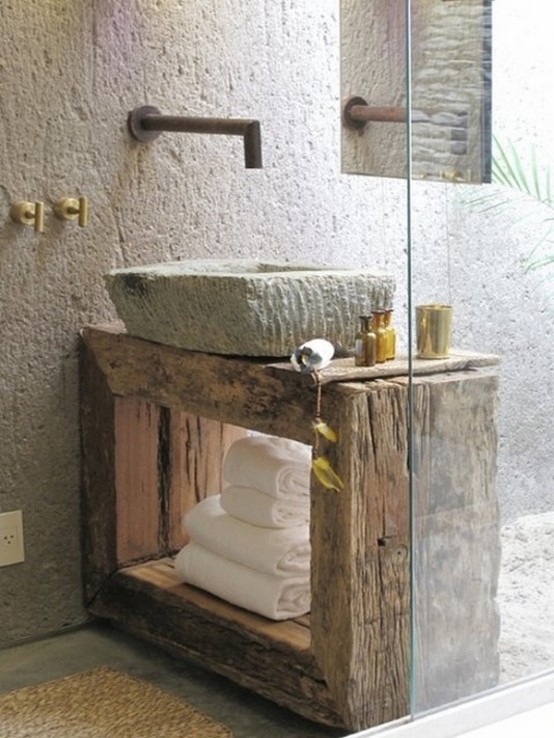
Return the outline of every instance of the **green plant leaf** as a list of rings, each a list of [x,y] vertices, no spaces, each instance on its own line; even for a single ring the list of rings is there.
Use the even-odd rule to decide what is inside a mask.
[[[492,165],[492,177],[494,181],[521,192],[550,206],[554,206],[552,199],[551,172],[550,165],[544,162],[538,163],[536,149],[532,148],[529,163],[525,164],[514,144],[510,141],[504,146],[495,136],[494,141],[494,149]]]
[[[486,192],[480,191],[477,196],[466,200],[466,204],[482,213],[490,212],[507,213],[510,209],[510,216],[512,225],[532,220],[539,221],[542,226],[540,235],[527,257],[525,269],[529,271],[551,267],[554,263],[554,254],[552,248],[554,241],[554,215],[537,214],[537,210],[528,208],[522,214],[517,195],[522,195],[550,209],[554,209],[554,190],[552,172],[549,162],[539,161],[534,146],[529,158],[524,161],[513,142],[502,143],[496,136],[493,140],[493,153],[491,169],[492,181],[497,187],[489,187]],[[539,250],[543,252],[539,257]]]

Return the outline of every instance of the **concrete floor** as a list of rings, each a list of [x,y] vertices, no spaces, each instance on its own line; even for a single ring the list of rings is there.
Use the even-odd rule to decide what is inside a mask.
[[[151,683],[168,692],[181,697],[190,704],[231,728],[236,738],[332,738],[344,736],[346,732],[314,724],[220,677],[184,661],[174,659],[158,649],[135,638],[115,630],[105,623],[95,622],[84,627],[0,650],[0,693],[57,678],[102,665],[109,665],[135,677]]]

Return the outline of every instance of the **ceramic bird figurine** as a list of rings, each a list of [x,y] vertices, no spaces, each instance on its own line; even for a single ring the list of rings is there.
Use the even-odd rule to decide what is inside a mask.
[[[333,344],[326,339],[316,338],[308,341],[296,348],[290,358],[291,363],[297,371],[304,373],[309,373],[318,371],[328,365],[333,357],[335,350]]]

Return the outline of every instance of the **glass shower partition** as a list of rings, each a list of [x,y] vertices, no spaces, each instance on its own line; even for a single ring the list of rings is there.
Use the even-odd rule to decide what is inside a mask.
[[[412,654],[411,710],[414,717],[554,669],[554,431],[553,427],[554,345],[554,141],[550,131],[554,102],[550,79],[554,56],[548,25],[539,22],[549,14],[548,0],[488,2],[484,0],[411,0],[408,97],[408,169],[409,231],[408,235],[411,451]],[[430,108],[459,116],[453,130],[419,121],[416,112]],[[467,151],[474,153],[483,185],[467,169]],[[433,148],[444,161],[434,173],[427,161]]]
[[[341,0],[342,172],[379,176],[398,223],[406,226],[405,248],[387,247],[388,259],[399,275],[395,314],[400,354],[407,357],[408,383],[410,550],[411,597],[409,711],[414,723],[447,707],[500,696],[506,705],[511,689],[538,683],[537,677],[554,673],[554,392],[554,140],[551,129],[554,112],[551,71],[554,67],[548,0],[501,0]],[[526,708],[519,702],[507,712]]]

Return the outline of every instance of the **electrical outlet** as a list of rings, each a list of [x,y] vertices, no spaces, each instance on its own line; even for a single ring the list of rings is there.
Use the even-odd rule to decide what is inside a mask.
[[[0,514],[0,567],[6,566],[23,562],[24,558],[23,524],[22,511],[11,512]]]

